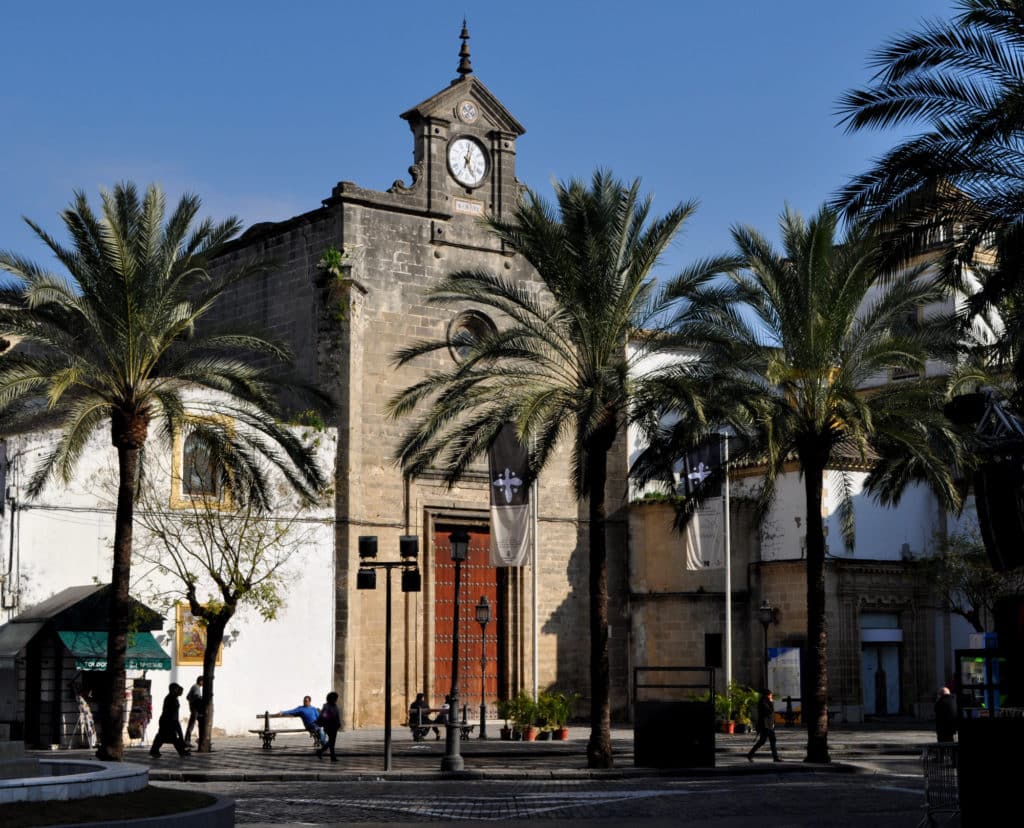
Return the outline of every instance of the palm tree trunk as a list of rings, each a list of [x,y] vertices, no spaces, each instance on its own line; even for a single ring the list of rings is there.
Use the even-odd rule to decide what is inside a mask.
[[[126,673],[125,665],[130,606],[129,592],[133,531],[135,488],[139,449],[114,440],[118,453],[119,477],[115,521],[108,626],[107,666],[106,670],[107,688],[101,714],[101,742],[96,753],[99,759],[109,761],[122,761],[124,748],[123,737]]]
[[[827,639],[825,605],[825,543],[822,514],[822,489],[824,477],[824,462],[817,459],[805,460],[802,456],[806,501],[807,599],[807,638],[809,675],[806,682],[802,700],[808,733],[806,762],[826,763],[830,761],[827,742],[828,732],[827,698],[828,686]]]
[[[589,471],[589,556],[591,688],[591,734],[587,749],[588,768],[610,768],[613,764],[610,736],[610,674],[608,644],[608,594],[605,522],[605,488],[607,473],[607,449],[593,447],[588,450],[587,462]]]

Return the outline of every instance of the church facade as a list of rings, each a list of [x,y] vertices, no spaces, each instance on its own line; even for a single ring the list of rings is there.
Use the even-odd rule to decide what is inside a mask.
[[[397,370],[392,355],[421,339],[458,336],[497,323],[473,308],[442,308],[425,302],[425,292],[449,271],[485,269],[528,284],[536,278],[525,260],[502,247],[480,222],[482,215],[510,217],[522,190],[516,175],[517,144],[525,129],[471,70],[465,32],[457,78],[442,90],[401,114],[411,130],[413,160],[408,177],[382,193],[342,180],[318,209],[280,223],[255,226],[227,252],[225,267],[254,258],[274,258],[281,267],[224,301],[218,312],[257,323],[294,347],[300,378],[327,393],[333,402],[338,444],[335,466],[335,591],[334,682],[346,727],[382,721],[384,678],[384,589],[357,591],[358,538],[377,536],[380,560],[398,560],[400,535],[419,538],[422,592],[399,594],[393,619],[393,712],[400,716],[418,691],[438,707],[450,689],[454,571],[447,537],[458,528],[470,533],[470,552],[461,574],[460,695],[475,710],[480,701],[482,650],[486,704],[533,686],[587,692],[589,669],[586,642],[588,634],[587,567],[584,514],[573,499],[567,458],[562,454],[540,477],[536,494],[536,568],[496,568],[489,564],[489,479],[484,464],[449,491],[438,476],[407,480],[391,459],[405,424],[387,419],[387,400],[426,371],[460,358],[457,349]],[[609,476],[613,535],[610,540],[613,708],[622,711],[626,703],[625,527],[625,457]],[[492,621],[481,634],[473,607],[484,595],[492,606]],[[329,274],[317,266],[325,250],[341,252],[341,269]]]

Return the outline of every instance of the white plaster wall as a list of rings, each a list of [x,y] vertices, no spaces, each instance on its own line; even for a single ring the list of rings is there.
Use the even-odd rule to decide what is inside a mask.
[[[843,545],[840,519],[837,509],[840,499],[841,489],[838,477],[830,472],[825,480],[823,505],[828,553],[833,556],[870,560],[901,560],[903,543],[908,543],[911,554],[916,558],[932,552],[936,533],[940,528],[943,514],[931,492],[924,487],[914,485],[908,488],[897,508],[883,507],[862,491],[865,474],[850,473],[854,503],[856,544],[851,553]],[[778,480],[775,501],[761,527],[761,556],[763,560],[799,559],[804,556],[804,545],[806,514],[804,480],[795,472],[783,474]],[[747,478],[734,482],[732,492],[736,496],[752,496],[761,478]]]
[[[635,344],[631,342],[628,346],[629,359],[633,361],[630,367],[630,376],[639,378],[675,363],[691,361],[697,358],[693,352],[680,350],[671,352],[645,353],[641,356]],[[627,428],[626,438],[627,460],[631,467],[648,443],[636,425],[631,424]],[[648,492],[660,492],[665,487],[655,482],[641,488],[634,479],[630,478],[629,482],[630,492],[630,499],[638,499]]]
[[[827,519],[829,552],[833,555],[872,560],[894,561],[901,560],[905,550],[911,557],[923,557],[934,549],[937,534],[942,530],[942,513],[935,497],[926,487],[914,484],[908,487],[902,496],[898,507],[884,507],[863,492],[862,488],[866,475],[858,473],[849,475],[853,482],[856,543],[852,555],[846,551],[842,539],[841,524],[837,509],[840,494],[838,481],[834,479],[825,485],[828,489],[829,515]]]
[[[225,651],[215,674],[215,733],[239,734],[258,726],[256,715],[268,709],[272,712],[298,705],[307,693],[318,704],[331,689],[334,655],[334,591],[333,508],[329,502],[310,516],[320,520],[309,525],[310,534],[286,565],[290,582],[283,607],[274,621],[264,621],[254,611],[243,609],[227,627],[239,635]],[[49,432],[8,439],[8,501],[0,522],[0,548],[3,552],[3,572],[11,565],[13,580],[23,585],[17,606],[0,608],[0,623],[68,587],[110,580],[114,514],[111,482],[116,456],[105,431],[96,434],[82,458],[74,480],[67,485],[50,485],[39,498],[29,501],[24,491],[30,468],[55,437]],[[146,736],[153,737],[155,720],[171,680],[189,688],[202,667],[176,665],[173,640],[163,647],[173,659],[171,671],[150,671],[155,717]],[[143,602],[166,584],[137,562],[133,564],[132,595]],[[317,434],[321,468],[331,478],[337,441],[333,430]],[[166,632],[174,626],[173,607],[164,619]],[[141,672],[129,671],[129,679],[143,676]],[[160,451],[155,443],[146,450]]]

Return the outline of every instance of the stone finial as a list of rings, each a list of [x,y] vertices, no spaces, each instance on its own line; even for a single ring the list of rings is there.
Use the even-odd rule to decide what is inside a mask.
[[[470,59],[470,52],[468,44],[470,37],[465,19],[464,17],[460,37],[462,42],[459,54],[460,59],[457,72],[463,78],[473,72]]]

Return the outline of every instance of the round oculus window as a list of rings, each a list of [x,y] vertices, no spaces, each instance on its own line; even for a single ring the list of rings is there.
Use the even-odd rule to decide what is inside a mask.
[[[496,332],[496,328],[492,321],[484,314],[477,311],[468,311],[459,314],[449,323],[448,334],[449,349],[453,358],[457,361],[461,361],[467,358],[475,343],[481,338]]]

